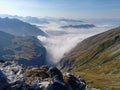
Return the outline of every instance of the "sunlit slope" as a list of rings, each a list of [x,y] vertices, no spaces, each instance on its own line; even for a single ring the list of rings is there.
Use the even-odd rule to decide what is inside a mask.
[[[95,87],[101,88],[104,90],[103,88],[107,87],[110,88],[116,88],[112,90],[117,90],[118,87],[119,89],[120,87],[120,27],[116,27],[118,28],[115,28],[106,32],[96,35],[86,39],[78,44],[75,48],[72,49],[70,53],[69,53],[61,60],[59,65],[62,69],[67,70],[73,70],[71,71],[78,75],[80,75],[79,74],[84,76],[87,80],[90,86],[91,85]]]

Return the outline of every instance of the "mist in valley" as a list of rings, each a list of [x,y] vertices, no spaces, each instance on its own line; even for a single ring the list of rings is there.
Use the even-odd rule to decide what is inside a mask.
[[[67,22],[69,21],[53,20],[49,20],[49,24],[45,24],[41,25],[37,24],[37,26],[43,30],[43,31],[47,33],[48,37],[42,36],[38,36],[38,39],[43,42],[42,43],[46,49],[47,50],[47,54],[46,59],[47,57],[47,63],[51,65],[52,64],[54,63],[55,64],[59,62],[64,56],[66,54],[80,42],[86,38],[87,38],[94,35],[101,33],[110,29],[117,26],[119,22],[115,20],[114,21],[112,20],[91,20],[93,19],[89,20],[82,21],[78,22],[72,21]],[[70,25],[84,25],[87,24],[91,24],[95,25],[95,27],[89,28],[62,28],[60,27],[67,25],[65,26]]]

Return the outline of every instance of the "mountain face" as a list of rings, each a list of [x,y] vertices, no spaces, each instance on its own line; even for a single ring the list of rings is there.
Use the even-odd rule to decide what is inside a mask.
[[[46,50],[42,45],[38,39],[33,36],[28,36],[20,37],[19,35],[19,37],[11,35],[7,33],[0,31],[0,60],[10,61],[15,60],[20,64],[23,64],[25,66],[29,66],[42,65],[46,63],[45,59],[46,51]]]
[[[0,32],[0,47],[3,47],[8,45],[11,44],[11,39],[15,38],[14,37],[14,36],[1,31]]]
[[[80,75],[85,77],[88,82],[89,85],[93,87],[99,88],[102,90],[107,90],[104,88],[108,88],[110,90],[119,90],[120,88],[120,27],[116,27],[118,28],[115,28],[106,32],[96,35],[86,39],[78,44],[75,48],[74,48],[60,61],[59,65],[58,65],[61,69],[70,71],[70,70],[77,75]]]
[[[17,36],[27,36],[25,35],[30,36],[34,36],[41,35],[45,36],[46,34],[41,30],[34,25],[32,25],[28,23],[26,23],[17,19],[2,18],[0,18],[0,31],[3,31],[11,34]]]

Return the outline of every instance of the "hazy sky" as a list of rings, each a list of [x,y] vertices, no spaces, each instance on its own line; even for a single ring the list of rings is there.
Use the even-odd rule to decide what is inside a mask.
[[[44,17],[46,16],[55,17],[59,17],[76,18],[119,18],[120,16],[120,0],[0,0],[0,14],[9,14],[13,15],[28,16],[40,16]]]

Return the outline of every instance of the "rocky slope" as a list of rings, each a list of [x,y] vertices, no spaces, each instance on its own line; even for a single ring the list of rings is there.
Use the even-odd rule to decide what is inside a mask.
[[[106,90],[107,87],[110,90],[116,90],[120,89],[120,27],[118,27],[113,29],[112,29],[108,31],[91,37],[86,39],[78,44],[75,48],[72,49],[70,53],[69,53],[61,60],[59,65],[58,66],[62,69],[70,71],[70,70],[75,73],[75,74],[84,76],[87,80],[89,85],[93,86],[94,87],[101,88],[102,90]]]
[[[50,83],[51,85],[51,79],[48,74],[47,71],[48,71],[50,67],[46,66],[34,67],[30,67],[24,68],[20,65],[16,64],[18,63],[14,61],[10,62],[12,61],[5,61],[5,62],[1,60],[0,61],[0,90],[47,90],[44,88],[47,88]],[[64,80],[67,85],[69,85],[68,83],[70,79],[70,78],[63,74],[64,76]],[[85,90],[101,90],[99,89],[93,88],[89,88],[88,85]],[[74,76],[77,83],[81,81],[83,80],[81,79],[82,80],[76,79],[78,78]],[[74,83],[73,86],[75,85]],[[58,87],[60,88],[59,85]]]
[[[34,36],[41,35],[45,36],[46,34],[41,30],[34,25],[32,25],[28,23],[21,21],[17,19],[2,18],[0,18],[0,31],[3,31],[11,34],[17,36]]]
[[[12,61],[5,61],[5,62],[0,60],[0,90],[44,90],[42,89],[43,87],[40,82],[44,79],[41,80],[43,74],[45,77],[46,73],[42,70],[42,67],[40,70],[40,66],[37,70],[35,67],[28,68],[30,69],[26,68],[28,69],[22,67],[22,66],[17,64],[16,62]],[[37,76],[31,76],[30,77],[31,70],[33,74]],[[29,81],[31,83],[28,83],[28,79]],[[41,76],[38,77],[38,75],[39,75]],[[28,74],[29,76],[27,76]],[[26,74],[27,72],[27,75]],[[35,79],[32,79],[33,78]]]
[[[46,63],[45,59],[46,53],[46,49],[44,48],[39,40],[33,36],[29,36],[19,37],[14,36],[4,32],[0,31],[0,60],[10,61],[13,60],[19,61],[17,62],[24,65],[25,66],[33,65],[32,66],[38,65],[42,65]]]
[[[4,61],[0,60],[0,90],[45,90],[44,88],[50,84],[50,79],[48,74],[47,71],[49,68],[48,66],[44,66],[34,67],[31,66],[26,68],[24,66],[24,68],[20,65],[18,65],[18,63],[14,61]],[[48,79],[49,77],[49,81]]]

